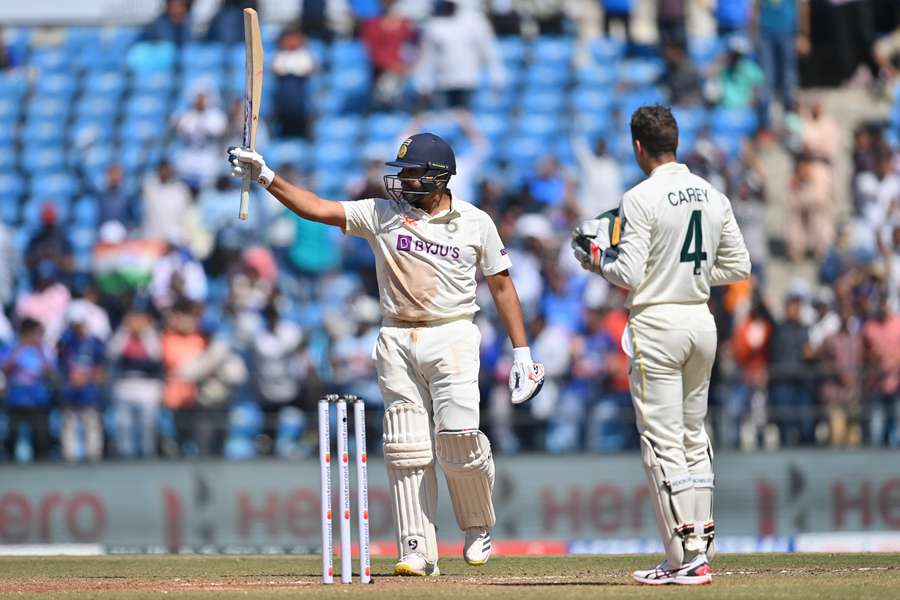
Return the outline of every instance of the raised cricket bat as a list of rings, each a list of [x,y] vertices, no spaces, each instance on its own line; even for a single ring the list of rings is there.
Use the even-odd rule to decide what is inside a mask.
[[[245,77],[244,122],[242,146],[254,152],[255,147],[260,105],[263,75],[263,48],[257,11],[247,7],[243,11],[246,56],[245,63]],[[249,201],[250,173],[248,172],[243,176],[240,204],[239,219],[244,220],[248,219]]]

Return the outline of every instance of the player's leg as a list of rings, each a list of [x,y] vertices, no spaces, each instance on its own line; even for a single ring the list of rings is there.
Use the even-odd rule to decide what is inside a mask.
[[[686,543],[686,561],[693,560],[697,553],[705,553],[710,561],[715,554],[713,508],[714,477],[712,464],[713,452],[705,425],[710,377],[716,353],[717,337],[715,332],[696,332],[694,351],[685,365],[683,373],[684,401],[685,452],[688,466],[694,483],[696,532]]]
[[[399,560],[395,567],[395,573],[406,575],[438,575],[437,562],[438,558],[435,522],[437,507],[437,483],[434,462],[431,419],[425,406],[426,387],[418,375],[409,344],[409,329],[384,327],[381,332],[376,349],[376,360],[380,385],[385,405],[384,430],[384,457],[388,476],[397,540]]]
[[[687,465],[683,444],[684,433],[683,416],[682,367],[690,351],[690,334],[683,330],[668,331],[644,329],[631,325],[633,355],[630,366],[629,380],[640,438],[642,460],[650,490],[650,495],[663,545],[666,551],[666,561],[654,570],[635,572],[635,578],[645,584],[674,583],[674,577],[684,562],[684,546],[686,537],[694,531],[694,494],[693,481]]]
[[[462,320],[421,331],[424,338],[423,372],[427,379],[434,412],[436,455],[445,475],[451,500],[458,525],[465,532],[464,557],[469,565],[481,565],[487,562],[491,553],[490,530],[496,521],[491,495],[494,478],[494,467],[490,442],[479,429],[480,399],[478,382],[480,332],[471,321]]]

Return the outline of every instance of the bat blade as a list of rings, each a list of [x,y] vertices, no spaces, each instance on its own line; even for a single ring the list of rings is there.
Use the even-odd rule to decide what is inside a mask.
[[[246,59],[245,64],[244,128],[242,144],[244,148],[255,151],[256,138],[263,78],[263,53],[262,40],[257,12],[249,8],[243,9]],[[246,173],[243,179],[240,203],[239,218],[244,221],[248,218],[249,202],[250,173]]]

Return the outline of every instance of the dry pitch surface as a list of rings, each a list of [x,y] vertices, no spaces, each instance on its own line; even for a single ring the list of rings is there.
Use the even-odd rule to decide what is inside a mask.
[[[163,597],[185,599],[237,598],[250,599],[308,597],[323,598],[354,597],[426,600],[436,598],[455,600],[477,598],[528,600],[534,598],[664,598],[792,599],[900,598],[900,555],[767,554],[763,555],[724,555],[715,560],[714,584],[700,587],[665,586],[665,589],[634,584],[629,575],[632,569],[650,566],[659,557],[643,556],[495,557],[486,567],[468,568],[458,559],[441,559],[441,567],[445,574],[438,578],[401,578],[390,576],[391,561],[376,559],[374,584],[364,587],[355,580],[353,586],[319,584],[319,557],[223,556],[140,556],[0,558],[0,598],[118,599],[132,600]]]

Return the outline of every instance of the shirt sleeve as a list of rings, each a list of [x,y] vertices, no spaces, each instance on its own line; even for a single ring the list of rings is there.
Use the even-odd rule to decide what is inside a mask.
[[[479,261],[479,266],[483,275],[487,276],[494,275],[510,268],[512,264],[494,223],[485,215],[483,222],[483,228],[481,250]]]
[[[651,232],[653,228],[652,219],[646,208],[631,193],[624,195],[620,212],[622,219],[622,229],[617,258],[605,264],[602,268],[602,274],[610,283],[631,291],[637,289],[643,280],[649,251]]]
[[[345,211],[346,222],[344,233],[350,235],[366,238],[374,236],[377,232],[376,199],[369,199],[350,201],[341,201]]]
[[[709,281],[710,286],[724,285],[747,279],[750,274],[751,264],[749,254],[733,213],[731,205],[726,197],[720,196],[723,203],[724,213],[721,239],[716,254],[715,262],[710,270]]]

